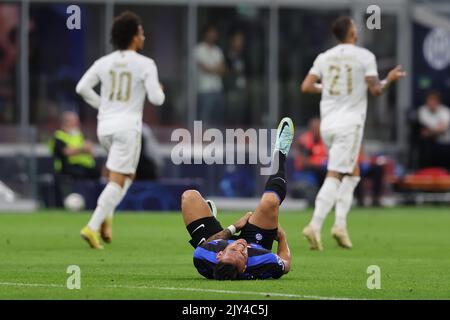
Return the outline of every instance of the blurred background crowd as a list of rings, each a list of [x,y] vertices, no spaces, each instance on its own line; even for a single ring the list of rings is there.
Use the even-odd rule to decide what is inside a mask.
[[[0,180],[20,195],[34,199],[44,206],[60,206],[65,185],[73,185],[73,180],[100,180],[104,155],[96,141],[96,111],[84,103],[75,93],[75,85],[85,70],[99,57],[110,51],[109,30],[113,16],[127,9],[135,11],[142,17],[146,34],[145,53],[156,61],[167,98],[163,108],[147,107],[144,114],[143,150],[138,179],[152,184],[141,185],[147,196],[142,208],[164,206],[147,197],[152,193],[161,198],[169,190],[179,190],[194,185],[207,195],[227,198],[258,197],[264,179],[255,166],[245,165],[210,166],[176,166],[170,161],[171,133],[177,127],[192,129],[193,120],[203,120],[204,127],[227,128],[273,128],[281,116],[292,116],[297,128],[295,147],[289,160],[290,197],[311,202],[324,177],[327,155],[319,130],[319,96],[300,94],[299,86],[317,54],[335,45],[329,26],[339,15],[352,14],[360,29],[360,44],[376,54],[380,76],[384,77],[389,68],[400,63],[409,73],[409,78],[379,99],[370,99],[363,149],[359,159],[363,180],[356,193],[359,205],[390,205],[387,199],[401,192],[407,195],[401,200],[419,202],[429,198],[433,201],[448,201],[450,158],[450,2],[438,0],[395,0],[381,3],[381,30],[370,30],[365,27],[367,1],[278,1],[276,6],[269,1],[253,1],[249,4],[223,0],[214,2],[166,1],[128,5],[125,1],[86,3],[80,4],[82,26],[80,30],[68,30],[66,24],[68,3],[25,3],[17,0],[0,4]]]

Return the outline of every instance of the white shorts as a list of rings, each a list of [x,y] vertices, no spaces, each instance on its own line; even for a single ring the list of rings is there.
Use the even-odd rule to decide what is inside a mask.
[[[129,130],[107,135],[98,135],[99,141],[102,146],[108,153],[106,165],[107,169],[114,172],[125,174],[134,174],[136,171],[140,156],[141,148],[141,133],[136,130]]]
[[[328,149],[328,161],[327,170],[345,174],[350,174],[354,171],[359,155],[363,134],[363,125],[356,125],[338,130],[321,130],[321,136]]]

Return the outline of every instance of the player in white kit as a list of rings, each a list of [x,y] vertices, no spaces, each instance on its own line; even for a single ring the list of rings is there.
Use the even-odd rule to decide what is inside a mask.
[[[92,248],[101,249],[100,235],[105,242],[112,242],[112,220],[115,209],[125,195],[133,180],[141,150],[142,117],[145,97],[154,105],[158,106],[163,104],[165,96],[159,81],[157,68],[153,60],[138,53],[143,48],[145,38],[143,28],[139,17],[131,12],[127,11],[115,18],[112,26],[111,39],[116,51],[97,60],[87,71],[76,86],[76,92],[81,95],[86,102],[98,110],[98,122],[97,133],[100,143],[108,152],[106,167],[109,172],[108,183],[97,200],[97,206],[89,222],[81,231],[81,235],[89,244]],[[100,95],[95,92],[94,87],[99,83],[101,84]]]
[[[326,178],[316,197],[314,213],[310,224],[303,229],[303,234],[308,241],[312,250],[323,250],[320,233],[324,221],[330,210],[335,206],[336,219],[331,233],[341,247],[351,248],[352,244],[348,235],[346,218],[352,204],[354,190],[360,180],[359,166],[357,164],[363,134],[367,108],[367,90],[374,96],[379,96],[388,88],[390,84],[405,76],[405,72],[398,66],[391,70],[385,80],[380,81],[378,77],[376,58],[369,50],[356,46],[357,38],[357,32],[356,25],[350,17],[341,17],[334,22],[332,30],[338,41],[338,45],[326,51],[318,56],[301,86],[302,91],[308,93],[321,93],[320,113],[321,117],[321,136],[327,147],[329,155]]]

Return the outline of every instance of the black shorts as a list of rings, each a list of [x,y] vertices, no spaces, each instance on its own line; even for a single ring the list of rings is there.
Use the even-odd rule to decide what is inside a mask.
[[[186,227],[192,239],[189,242],[194,248],[206,242],[206,240],[210,237],[223,230],[223,229],[219,221],[215,217],[211,216],[212,217],[207,217],[196,220],[191,223]]]
[[[194,248],[205,243],[208,238],[223,230],[223,228],[218,220],[212,216],[199,219],[191,223],[186,227],[192,239],[189,242]],[[267,250],[271,250],[277,235],[277,229],[268,230],[260,228],[248,222],[241,231],[239,235],[231,237],[233,240],[242,239],[246,240],[249,243],[254,243],[260,245]]]
[[[252,243],[260,245],[264,248],[268,250],[272,250],[273,243],[277,236],[277,228],[270,230],[260,228],[253,224],[247,223],[241,231],[238,237],[245,240],[249,243]]]

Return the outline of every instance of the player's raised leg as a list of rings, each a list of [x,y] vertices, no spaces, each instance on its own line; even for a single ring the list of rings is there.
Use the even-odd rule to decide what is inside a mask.
[[[215,204],[209,200],[205,200],[200,193],[196,190],[188,190],[183,192],[181,200],[181,210],[184,222],[186,226],[199,219],[215,216],[214,213]]]
[[[281,120],[277,132],[277,137],[273,159],[274,162],[272,166],[276,169],[276,172],[268,178],[263,195],[254,213],[250,218],[248,222],[262,229],[270,230],[278,228],[278,223],[279,207],[286,195],[286,188],[285,165],[287,155],[290,149],[294,134],[294,127],[291,119],[286,117]]]
[[[182,194],[181,201],[182,216],[187,230],[192,239],[188,242],[195,248],[207,241],[210,237],[223,231],[223,228],[220,223],[216,218],[217,214],[217,210],[215,204],[210,200],[205,200],[197,190],[187,190]]]

